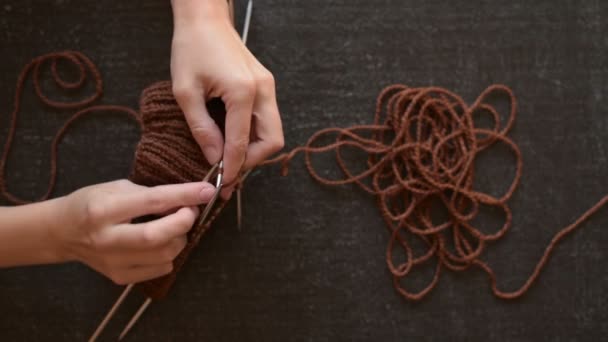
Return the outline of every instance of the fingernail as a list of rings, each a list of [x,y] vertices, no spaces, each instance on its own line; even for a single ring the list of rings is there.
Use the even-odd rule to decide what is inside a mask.
[[[211,164],[216,163],[219,159],[219,152],[218,148],[214,145],[207,145],[203,147],[203,152],[206,158]]]
[[[210,200],[214,194],[216,190],[212,185],[207,184],[204,187],[200,192],[200,197],[203,202],[206,202]]]

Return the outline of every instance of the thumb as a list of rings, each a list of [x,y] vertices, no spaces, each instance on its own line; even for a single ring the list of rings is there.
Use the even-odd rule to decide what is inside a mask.
[[[187,87],[173,85],[173,91],[174,95],[180,107],[184,113],[188,125],[195,140],[201,148],[205,157],[210,164],[214,164],[218,162],[222,155],[223,149],[223,138],[219,128],[208,112],[205,102],[203,89],[191,86]]]

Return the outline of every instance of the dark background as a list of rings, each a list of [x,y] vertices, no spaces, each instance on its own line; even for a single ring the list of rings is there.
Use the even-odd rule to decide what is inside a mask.
[[[490,247],[485,258],[496,269],[501,289],[514,290],[527,278],[552,236],[600,199],[608,190],[607,30],[606,1],[531,1],[349,0],[335,1],[255,0],[249,47],[275,75],[288,148],[304,143],[313,132],[324,127],[370,122],[377,92],[394,81],[416,86],[436,85],[450,88],[471,102],[488,85],[501,82],[512,87],[519,101],[518,118],[512,136],[523,152],[524,176],[513,201],[514,226],[504,239]],[[314,182],[302,168],[302,159],[294,160],[289,177],[281,178],[276,167],[260,169],[248,180],[245,195],[245,230],[238,234],[232,205],[194,253],[167,300],[152,305],[129,336],[130,341],[382,341],[431,340],[562,341],[597,340],[608,334],[607,212],[606,208],[560,245],[536,284],[523,298],[513,301],[498,300],[491,294],[486,276],[476,270],[465,273],[444,272],[437,288],[420,303],[405,302],[394,291],[383,259],[388,236],[372,199],[354,187],[326,188]],[[0,1],[0,136],[4,139],[17,76],[22,66],[34,56],[56,50],[80,49],[98,64],[106,82],[102,103],[137,106],[140,91],[155,80],[168,79],[172,22],[169,1],[5,1]],[[80,264],[0,270],[0,338],[5,341],[85,340],[90,334],[122,289]],[[127,176],[139,133],[133,122],[118,115],[101,116],[79,123],[60,145],[59,176],[54,196],[64,195],[82,186]],[[45,189],[48,175],[50,140],[69,113],[46,110],[33,96],[29,86],[19,121],[18,135],[8,168],[10,190],[33,200]],[[493,158],[478,177],[499,187],[508,185],[512,158]],[[133,295],[102,337],[112,341],[142,298]],[[243,15],[243,0],[236,9]]]

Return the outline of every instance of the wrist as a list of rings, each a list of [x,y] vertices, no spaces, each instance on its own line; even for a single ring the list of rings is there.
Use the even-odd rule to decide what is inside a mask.
[[[60,198],[41,202],[6,208],[0,206],[0,267],[6,267],[39,264],[59,263],[71,260],[69,255],[66,251],[60,232],[65,230],[65,211],[64,200]],[[68,236],[64,232],[62,236]]]
[[[171,2],[173,10],[174,25],[179,25],[193,23],[197,23],[201,21],[220,20],[230,20],[230,16],[228,2],[225,0],[172,0]]]
[[[61,197],[46,202],[49,206],[48,213],[49,217],[45,233],[49,242],[48,245],[49,247],[47,253],[52,260],[57,263],[62,262],[75,261],[75,257],[71,250],[69,241],[66,232],[71,230],[75,223],[70,221],[69,208],[69,202],[68,197]]]

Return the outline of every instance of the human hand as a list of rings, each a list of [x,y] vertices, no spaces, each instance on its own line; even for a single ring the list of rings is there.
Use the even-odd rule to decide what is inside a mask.
[[[198,215],[197,205],[209,202],[216,188],[207,183],[190,183],[152,187],[144,187],[125,180],[121,180],[83,188],[65,197],[62,210],[64,214],[63,225],[53,232],[68,260],[77,260],[86,264],[118,284],[134,283],[156,278],[171,272],[173,266],[172,262],[185,246],[187,241],[186,234],[191,228]],[[162,214],[167,215],[145,223],[130,223],[131,219],[151,214]]]
[[[266,68],[260,64],[243,43],[231,23],[226,0],[195,1],[189,0],[172,0],[174,19],[174,31],[172,47],[171,68],[174,95],[185,116],[194,137],[209,162],[213,164],[223,157],[224,163],[224,180],[227,185],[222,192],[222,197],[227,198],[234,187],[229,185],[235,180],[240,170],[252,168],[283,147],[284,141],[281,121],[276,99],[274,77]],[[227,110],[225,132],[225,142],[220,129],[210,116],[205,105],[206,100],[219,96],[224,102]]]

